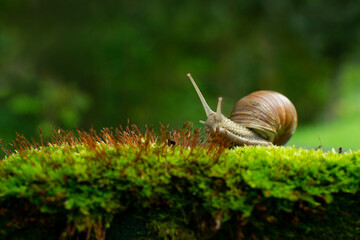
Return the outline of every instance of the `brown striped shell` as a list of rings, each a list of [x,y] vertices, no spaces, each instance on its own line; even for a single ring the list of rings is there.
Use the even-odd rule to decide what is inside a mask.
[[[295,107],[289,99],[280,93],[273,91],[263,91],[254,92],[244,97],[237,102],[234,107],[231,114],[230,119],[231,120],[241,125],[253,130],[275,145],[283,145],[289,140],[295,131],[297,126],[297,113]]]

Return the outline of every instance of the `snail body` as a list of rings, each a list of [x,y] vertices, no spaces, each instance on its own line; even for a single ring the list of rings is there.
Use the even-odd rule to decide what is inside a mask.
[[[229,118],[225,117],[221,112],[222,97],[219,97],[216,112],[211,110],[201,92],[190,74],[188,75],[201,101],[207,116],[207,121],[201,121],[212,133],[217,132],[229,139],[235,145],[241,146],[246,145],[262,145],[266,146],[273,145],[283,145],[289,140],[296,130],[297,124],[297,115],[295,107],[289,99],[283,95],[277,92],[264,90],[254,92],[240,99],[235,105]]]

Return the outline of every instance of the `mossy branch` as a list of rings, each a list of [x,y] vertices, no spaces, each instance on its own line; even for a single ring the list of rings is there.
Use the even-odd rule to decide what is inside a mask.
[[[309,229],[297,239],[315,239],[323,233],[332,234],[340,228],[335,227],[329,232],[327,225],[311,229],[312,218],[324,221],[332,216],[343,216],[347,226],[340,225],[351,235],[357,234],[353,228],[359,210],[349,211],[348,206],[355,206],[358,202],[360,183],[360,152],[347,152],[343,154],[313,150],[298,149],[294,147],[237,147],[229,149],[230,144],[217,136],[201,138],[199,130],[193,131],[190,123],[185,123],[182,129],[171,131],[164,125],[158,135],[150,128],[143,133],[134,125],[119,129],[104,129],[99,133],[92,131],[55,131],[49,143],[31,143],[21,136],[11,144],[16,149],[0,162],[0,236],[7,238],[21,238],[22,234],[33,234],[39,238],[46,236],[50,239],[78,237],[86,239],[105,239],[107,233],[114,233],[112,227],[119,223],[120,228],[136,215],[134,222],[147,227],[137,237],[168,239],[229,239],[290,237],[300,229]]]

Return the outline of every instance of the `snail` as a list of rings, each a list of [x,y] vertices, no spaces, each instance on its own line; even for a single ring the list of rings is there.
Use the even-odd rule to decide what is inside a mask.
[[[289,140],[296,130],[297,124],[297,113],[295,108],[291,101],[286,97],[278,92],[266,90],[256,91],[240,99],[235,105],[229,118],[227,118],[221,113],[222,97],[219,97],[216,112],[211,110],[201,92],[189,72],[187,75],[191,81],[201,101],[207,116],[207,121],[200,121],[200,123],[205,124],[212,134],[216,132],[224,136],[228,139],[235,145],[239,146],[248,145],[262,145],[266,146],[275,145],[283,145]]]

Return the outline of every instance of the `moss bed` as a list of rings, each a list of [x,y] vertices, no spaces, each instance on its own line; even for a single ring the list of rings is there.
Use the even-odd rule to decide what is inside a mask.
[[[8,154],[0,163],[0,239],[195,239],[360,239],[360,152],[324,152],[320,150],[306,150],[293,147],[230,147],[219,138],[201,139],[198,130],[194,131],[187,125],[182,129],[170,132],[163,127],[159,135],[148,129],[143,135],[136,127],[119,130],[104,129],[101,133],[79,131],[75,133],[61,131],[54,133],[51,143],[31,144],[21,136],[12,144],[13,150],[3,149]]]

